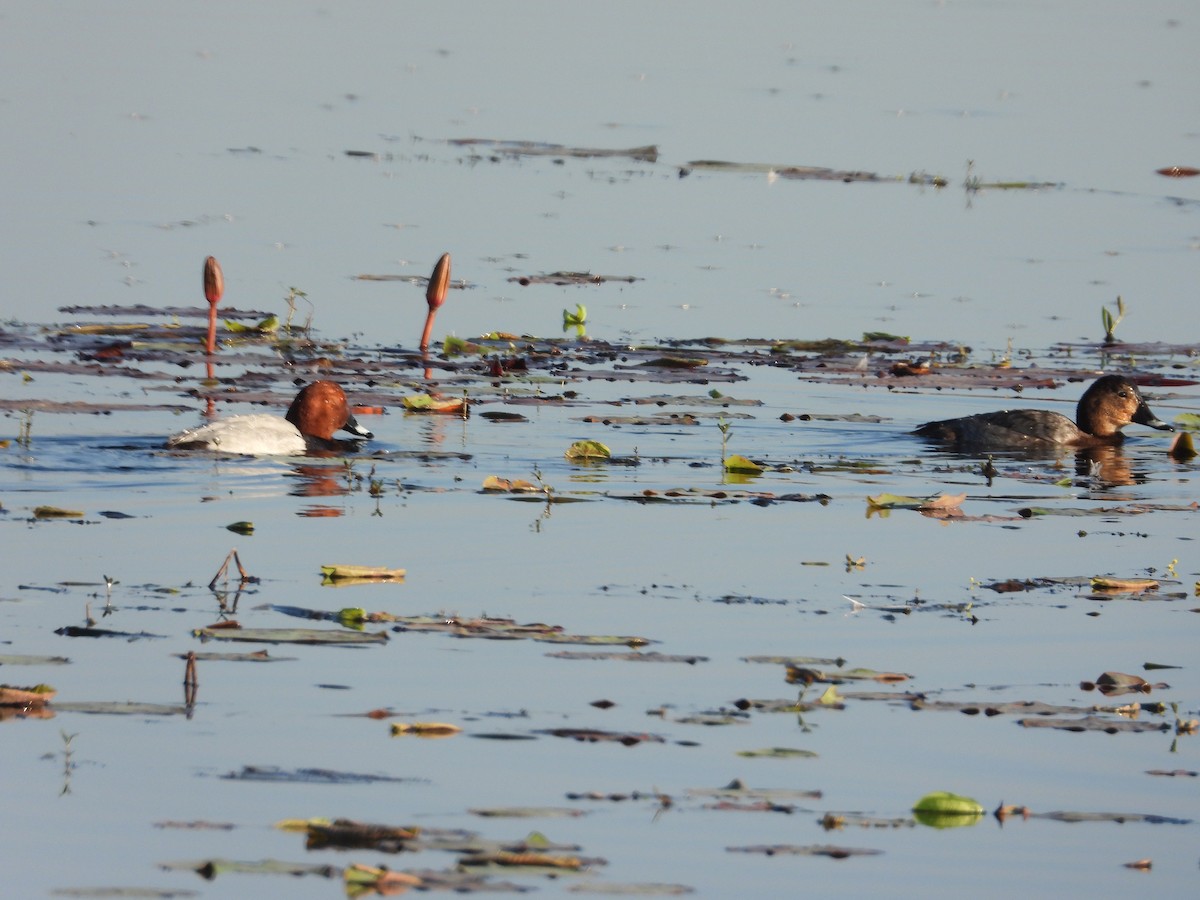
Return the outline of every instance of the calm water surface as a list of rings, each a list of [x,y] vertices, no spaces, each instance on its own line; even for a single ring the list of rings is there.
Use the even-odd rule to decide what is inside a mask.
[[[781,666],[745,661],[752,656],[822,656],[911,678],[868,688],[961,702],[1115,703],[1078,685],[1114,670],[1170,684],[1142,698],[1197,717],[1194,464],[1171,461],[1167,436],[1135,427],[1117,462],[1125,477],[1094,480],[1073,461],[996,459],[1002,475],[987,485],[975,460],[935,452],[906,433],[922,421],[1022,402],[1068,411],[1081,390],[950,392],[860,378],[735,363],[733,383],[508,380],[509,393],[577,391],[576,405],[511,406],[482,378],[470,385],[482,409],[524,412],[526,425],[404,416],[393,402],[349,475],[340,460],[226,460],[162,453],[161,437],[198,420],[200,366],[130,362],[158,380],[23,370],[77,357],[47,345],[36,327],[5,324],[0,399],[106,402],[111,415],[34,414],[31,442],[0,449],[0,654],[67,655],[69,666],[0,666],[0,682],[55,685],[60,703],[131,700],[179,706],[183,651],[229,649],[191,637],[220,614],[206,585],[232,546],[259,583],[237,601],[243,627],[306,626],[268,606],[507,616],[581,634],[646,636],[658,652],[705,657],[694,665],[568,660],[547,653],[592,648],[404,633],[366,650],[272,645],[278,664],[204,662],[192,715],[58,715],[3,723],[5,896],[118,886],[194,892],[201,897],[338,897],[338,881],[163,871],[162,862],[220,859],[452,868],[453,854],[308,851],[274,822],[313,815],[467,830],[510,841],[537,830],[608,864],[557,881],[513,871],[494,876],[554,896],[578,885],[679,884],[711,897],[791,892],[799,882],[827,895],[1088,894],[1183,893],[1195,880],[1197,825],[985,819],[971,828],[820,829],[825,811],[904,819],[919,796],[938,788],[1029,808],[1196,818],[1195,777],[1154,777],[1147,770],[1200,770],[1195,737],[1022,729],[1013,720],[852,699],[842,711],[761,714],[722,728],[685,721],[745,699],[795,699]],[[1164,165],[1197,165],[1195,15],[1190,4],[901,3],[563,7],[545,4],[0,4],[0,120],[14,140],[0,175],[8,214],[0,223],[5,323],[113,322],[58,312],[65,305],[197,306],[202,258],[221,259],[232,306],[281,312],[290,286],[307,293],[318,334],[357,359],[415,346],[424,312],[420,288],[356,275],[426,276],[441,252],[452,252],[457,289],[439,315],[437,334],[559,334],[562,309],[586,304],[590,336],[622,344],[688,338],[851,338],[876,330],[968,346],[981,364],[999,358],[1085,370],[1133,365],[1151,376],[1194,377],[1197,181],[1154,175]],[[666,411],[730,417],[730,450],[774,466],[745,490],[828,496],[828,502],[634,504],[642,491],[722,489],[716,419],[693,425],[603,425],[582,418]],[[1154,571],[1171,599],[1092,601],[1074,584],[1001,595],[980,585],[1011,578],[1141,576]],[[754,787],[822,791],[789,814],[714,810],[690,793],[736,779]],[[1065,356],[1055,345],[1100,339],[1100,309],[1121,294],[1130,308],[1120,338],[1181,345],[1176,352]],[[249,765],[327,768],[410,780],[351,786],[245,783],[221,777]],[[966,494],[965,521],[945,523],[903,510],[868,517],[867,495]],[[658,147],[658,160],[511,155],[463,139],[544,141],[579,148]],[[796,180],[689,166],[696,159],[873,172],[895,183]],[[547,507],[478,492],[487,475],[531,479],[535,470],[553,490],[592,501]],[[333,589],[319,586],[322,562],[406,567],[405,584]],[[392,738],[370,709],[461,725],[467,734],[441,742]],[[415,392],[421,371],[388,355],[390,376],[346,380],[361,399]],[[557,726],[654,733],[666,743],[584,745],[538,733]],[[884,852],[842,860],[727,852],[728,847],[833,844]],[[578,438],[600,439],[640,467],[574,468],[561,455]],[[509,279],[564,269],[638,278],[631,284],[523,287]],[[1147,389],[1162,419],[1197,409],[1194,385]],[[522,806],[571,808],[580,818],[485,819],[470,810]],[[568,802],[566,793],[666,792],[676,802]],[[62,637],[90,613],[101,627],[151,635],[134,641]],[[754,760],[737,754],[770,746],[814,750],[816,759]],[[982,181],[1046,183],[1041,189],[966,191],[967,162]],[[266,371],[284,395],[291,389],[270,355],[217,372]],[[31,520],[39,504],[84,510],[84,522]],[[762,405],[716,409],[703,404],[710,389]],[[1113,513],[1019,518],[1025,506]],[[876,608],[916,604],[910,615],[849,607],[845,594]],[[912,172],[947,178],[944,189],[905,183]],[[163,828],[161,824],[229,822],[234,830]],[[23,416],[11,411],[0,437],[16,438]],[[256,524],[250,538],[224,530],[240,519]],[[377,500],[353,476],[383,480]],[[106,616],[103,574],[117,579]],[[632,400],[682,396],[661,408]],[[1147,857],[1150,874],[1120,866]]]

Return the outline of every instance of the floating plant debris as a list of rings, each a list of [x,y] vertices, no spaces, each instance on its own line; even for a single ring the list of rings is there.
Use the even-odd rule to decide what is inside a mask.
[[[396,581],[402,581],[406,575],[406,569],[394,569],[382,567],[336,564],[321,565],[321,571],[324,581],[336,581],[344,579],[367,581],[377,580]]]
[[[829,845],[804,845],[776,844],[770,845],[733,846],[726,848],[727,852],[758,854],[768,856],[824,856],[836,859],[845,859],[858,856],[874,856],[883,854],[883,850],[868,848],[858,848]]]
[[[32,707],[43,706],[56,696],[57,692],[53,687],[43,684],[31,686],[16,686],[0,684],[0,706]]]
[[[578,463],[609,460],[612,455],[610,448],[601,442],[590,440],[581,440],[574,443],[565,451],[564,456],[569,461]]]
[[[58,656],[46,656],[22,654],[0,654],[0,666],[9,665],[65,665],[71,662],[70,658]]]
[[[72,701],[70,702],[54,702],[53,709],[60,713],[76,713],[96,715],[146,716],[163,716],[188,715],[188,708],[183,705],[172,705],[130,701]]]
[[[392,736],[409,735],[430,738],[450,737],[461,733],[463,728],[449,723],[433,722],[396,722],[391,724],[391,732]]]
[[[591,743],[618,743],[628,747],[643,743],[666,743],[666,739],[658,735],[647,733],[617,732],[597,729],[575,728],[556,728],[537,732],[552,736],[572,739],[580,742]]]
[[[473,808],[467,810],[469,814],[486,818],[573,818],[586,815],[586,811],[565,807],[504,807],[502,808]]]
[[[632,283],[640,280],[637,276],[604,275],[581,272],[556,271],[549,274],[517,276],[511,277],[507,280],[524,286],[533,285],[552,285],[561,286],[595,284],[597,285],[612,282]]]
[[[193,630],[193,635],[203,641],[214,640],[267,643],[289,643],[323,645],[379,644],[388,642],[387,632],[367,633],[344,631],[304,629],[263,628],[222,630],[224,629],[202,628]]]
[[[65,509],[52,506],[38,506],[33,511],[34,517],[40,519],[69,518],[77,519],[81,518],[85,515],[84,511]]]
[[[460,414],[466,409],[466,401],[462,398],[441,398],[426,394],[403,396],[402,403],[406,411],[417,413],[448,414]]]
[[[797,748],[775,747],[752,750],[737,751],[737,756],[746,758],[765,759],[810,759],[819,757],[816,752]]]
[[[485,148],[499,154],[515,156],[542,156],[584,158],[599,158],[628,157],[634,160],[652,163],[658,160],[658,148],[656,144],[624,149],[572,147],[565,145],[533,141],[522,141],[473,138],[456,138],[446,141],[452,146]]]
[[[1045,728],[1075,732],[1102,732],[1110,734],[1127,733],[1165,732],[1171,729],[1170,724],[1111,719],[1094,715],[1088,715],[1075,719],[1051,718],[1031,718],[1021,719],[1016,723],[1028,728]]]
[[[421,779],[397,777],[374,774],[355,773],[323,768],[308,768],[288,769],[272,766],[244,766],[240,771],[231,771],[219,777],[225,780],[248,781],[258,781],[278,783],[327,784],[333,785],[390,783],[410,783],[423,781]]]
[[[708,657],[691,655],[632,652],[625,653],[609,652],[560,651],[547,654],[551,658],[574,660],[596,660],[653,663],[682,663],[690,665],[708,661]],[[613,638],[614,643],[629,643],[631,639],[625,638]]]
[[[132,640],[151,638],[162,638],[166,635],[158,635],[145,632],[130,632],[86,626],[65,626],[55,630],[56,634],[68,637],[79,637],[102,638],[108,637]]]

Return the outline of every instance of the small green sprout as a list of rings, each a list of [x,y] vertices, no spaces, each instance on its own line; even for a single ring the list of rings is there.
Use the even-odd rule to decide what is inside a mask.
[[[1103,326],[1105,331],[1104,345],[1112,345],[1116,343],[1114,333],[1115,329],[1125,316],[1126,310],[1122,297],[1118,296],[1116,302],[1117,314],[1115,318],[1107,307],[1102,307],[1101,313]]]
[[[585,328],[587,315],[586,306],[577,303],[576,310],[573,314],[568,310],[563,309],[563,324],[562,328],[564,332],[573,327],[576,329],[577,335],[582,340],[585,336]]]

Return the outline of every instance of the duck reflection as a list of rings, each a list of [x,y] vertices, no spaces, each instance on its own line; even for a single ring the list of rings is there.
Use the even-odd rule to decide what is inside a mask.
[[[345,496],[350,492],[353,478],[352,470],[345,466],[331,465],[300,464],[293,466],[289,476],[295,481],[289,492],[291,496],[316,498]],[[322,504],[315,504],[304,507],[296,513],[302,517],[338,517],[344,514],[340,507]]]
[[[1146,479],[1144,474],[1134,472],[1129,459],[1123,452],[1120,445],[1112,445],[1084,448],[1076,452],[1075,467],[1077,476],[1099,486],[1105,487],[1124,486],[1144,483]]]

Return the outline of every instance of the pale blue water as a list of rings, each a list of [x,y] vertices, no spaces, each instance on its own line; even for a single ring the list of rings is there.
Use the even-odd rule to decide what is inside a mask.
[[[271,830],[279,819],[325,815],[519,838],[536,829],[609,863],[583,878],[498,875],[556,896],[576,882],[688,884],[707,897],[781,893],[801,883],[830,896],[894,895],[1183,892],[1194,881],[1196,826],[984,820],[972,829],[820,830],[825,810],[901,818],[924,792],[947,788],[995,805],[1195,818],[1193,778],[1150,777],[1146,769],[1199,770],[1195,736],[1022,731],[1009,716],[984,718],[855,700],[843,712],[756,715],[722,729],[673,721],[747,698],[795,698],[779,667],[742,661],[754,655],[818,655],[914,676],[906,686],[945,699],[1105,703],[1077,685],[1111,669],[1171,683],[1142,700],[1178,701],[1183,719],[1200,708],[1194,658],[1195,466],[1165,456],[1168,436],[1134,427],[1124,453],[1134,484],[1055,486],[1074,466],[1004,460],[990,489],[967,460],[938,455],[905,433],[923,420],[1029,401],[1067,411],[1080,386],[1023,396],[831,385],[765,366],[736,367],[747,380],[713,385],[571,381],[578,407],[519,407],[529,425],[387,415],[367,421],[387,457],[354,465],[385,480],[378,503],[361,490],[313,496],[307,485],[345,486],[338,462],[223,461],[158,453],[161,437],[196,421],[199,369],[145,362],[163,381],[20,373],[34,361],[73,355],[4,348],[0,399],[179,404],[194,413],[34,414],[31,445],[1,449],[0,653],[69,655],[68,667],[1,667],[0,682],[54,684],[62,703],[104,699],[180,704],[183,651],[232,648],[191,638],[219,612],[205,585],[232,546],[262,583],[238,605],[245,627],[299,626],[263,604],[509,616],[582,633],[645,635],[657,651],[708,657],[694,666],[559,660],[552,645],[401,634],[382,648],[270,647],[278,665],[202,663],[199,705],[189,719],[79,715],[3,723],[5,896],[110,886],[192,890],[205,897],[342,895],[337,881],[223,874],[210,883],[159,864],[215,858],[446,868],[450,853],[305,852],[302,837]],[[1189,4],[902,3],[564,7],[547,4],[67,4],[0,6],[0,116],[5,132],[2,319],[45,324],[97,320],[56,311],[69,304],[200,305],[203,257],[222,260],[231,305],[281,312],[289,286],[308,292],[320,338],[349,340],[352,355],[416,344],[425,311],[420,287],[353,279],[356,274],[426,276],[443,251],[470,288],[450,294],[435,334],[560,333],[561,309],[588,306],[588,332],[599,339],[850,337],[877,330],[969,344],[982,362],[1013,347],[1044,363],[1056,342],[1100,339],[1100,308],[1122,294],[1130,310],[1119,337],[1193,345],[1197,182],[1154,175],[1164,165],[1196,165],[1194,29]],[[581,417],[654,413],[628,400],[662,394],[701,397],[711,388],[764,403],[733,423],[730,451],[792,467],[755,480],[753,490],[830,495],[819,503],[638,505],[613,495],[721,486],[717,426],[603,426]],[[1162,574],[1175,559],[1174,601],[1095,603],[1070,588],[998,595],[977,585],[1013,577]],[[701,159],[946,176],[950,187],[802,181],[677,168]],[[480,159],[446,141],[470,137],[610,148],[658,144],[660,159]],[[686,793],[737,778],[753,786],[824,791],[792,815],[705,810]],[[384,786],[254,785],[219,778],[246,765],[321,767],[418,779]],[[943,524],[908,511],[867,518],[865,496],[967,492],[966,514],[1000,519]],[[663,734],[668,744],[582,745],[556,738],[494,743],[470,734],[586,726]],[[486,475],[531,479],[535,467],[557,492],[600,491],[594,502],[544,507],[477,493]],[[444,741],[391,739],[386,722],[351,716],[376,707],[462,725],[468,734]],[[331,562],[407,567],[404,585],[322,589],[316,567]],[[726,853],[729,846],[830,843],[886,852],[842,861]],[[599,439],[643,466],[579,471],[560,455],[577,438]],[[640,278],[598,287],[519,286],[509,278],[567,269]],[[567,792],[668,792],[677,806],[655,819],[653,802],[570,804]],[[132,642],[59,637],[54,629],[83,623],[87,605],[100,626],[164,636]],[[582,819],[482,819],[471,808],[578,806]],[[871,605],[975,603],[976,625],[950,607],[897,616],[849,609],[847,593]],[[1017,519],[1016,509],[1124,507],[1158,504],[1145,514]],[[1197,409],[1195,387],[1149,389],[1160,417]],[[966,160],[982,180],[1053,182],[1052,190],[965,192]],[[775,746],[813,749],[816,760],[745,760],[737,752]],[[29,521],[38,504],[83,509],[89,524]],[[1193,376],[1191,356],[1135,359],[1157,375]],[[404,367],[360,394],[409,393],[420,372]],[[780,421],[781,413],[872,414],[882,422]],[[160,829],[156,822],[229,821],[234,831]],[[822,471],[842,457],[877,462],[873,472]],[[64,796],[62,731],[71,735],[74,767]],[[470,456],[429,460],[408,451],[433,449]],[[256,523],[252,538],[224,530],[239,519]],[[105,618],[103,574],[119,579]],[[479,378],[472,394],[506,409]],[[1120,866],[1152,856],[1150,876]],[[12,412],[0,437],[15,438],[21,414]],[[1185,667],[1143,673],[1145,661]]]

